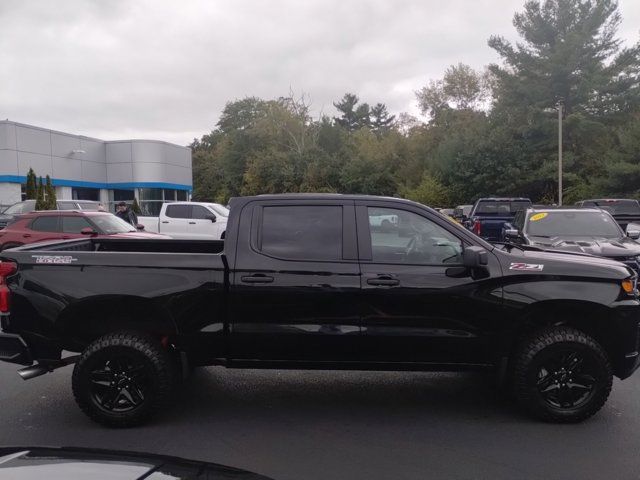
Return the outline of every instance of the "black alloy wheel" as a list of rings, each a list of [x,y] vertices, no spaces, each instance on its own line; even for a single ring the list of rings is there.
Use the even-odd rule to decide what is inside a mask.
[[[597,341],[582,331],[571,327],[558,326],[546,328],[534,333],[524,342],[514,359],[513,378],[514,393],[520,405],[536,417],[546,421],[567,423],[585,420],[600,410],[606,401],[612,387],[612,368],[606,353]]]
[[[110,412],[128,412],[142,405],[149,390],[150,370],[144,363],[130,356],[116,356],[105,361],[103,366],[90,371],[91,396],[98,406]]]
[[[176,362],[158,340],[140,333],[119,332],[106,335],[97,339],[87,347],[74,367],[72,386],[75,399],[81,409],[94,421],[113,427],[127,427],[141,424],[166,407],[176,384],[177,373]]]
[[[587,403],[596,390],[598,367],[594,364],[593,359],[568,348],[565,352],[559,351],[547,359],[544,364],[539,366],[537,377],[537,387],[539,395],[550,405],[557,408],[575,408]]]

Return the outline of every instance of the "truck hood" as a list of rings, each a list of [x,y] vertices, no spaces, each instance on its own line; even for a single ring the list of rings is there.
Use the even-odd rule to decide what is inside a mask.
[[[634,271],[629,267],[619,261],[577,252],[573,253],[558,251],[545,251],[527,250],[523,251],[515,247],[505,250],[494,249],[493,252],[499,257],[505,275],[514,274],[531,274],[552,275],[560,277],[589,278],[601,278],[621,280],[634,275]]]
[[[567,238],[555,237],[551,238],[531,237],[531,245],[545,249],[584,253],[597,256],[619,259],[625,259],[640,255],[640,244],[629,238],[625,237],[614,239],[598,237],[575,237]]]

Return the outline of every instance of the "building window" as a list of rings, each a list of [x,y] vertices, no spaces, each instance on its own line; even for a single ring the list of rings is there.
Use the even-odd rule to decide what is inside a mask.
[[[83,200],[100,201],[100,189],[73,187],[72,190],[72,199],[77,200]]]
[[[143,188],[138,190],[140,207],[142,216],[159,216],[160,211],[163,203],[168,202],[183,201],[187,200],[187,191],[168,189],[161,189]]]

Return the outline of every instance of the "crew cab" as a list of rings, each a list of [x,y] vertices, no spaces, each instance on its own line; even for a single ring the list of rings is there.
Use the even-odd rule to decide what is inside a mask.
[[[219,365],[236,368],[269,368],[452,371],[494,371],[528,412],[546,421],[575,422],[591,417],[604,405],[611,389],[613,375],[625,380],[638,368],[640,305],[635,272],[620,262],[589,256],[551,253],[525,247],[499,249],[432,209],[407,200],[369,196],[326,194],[261,195],[232,199],[225,241],[177,240],[136,240],[88,238],[20,247],[0,253],[0,359],[25,366],[18,372],[25,380],[73,363],[72,389],[77,403],[89,417],[104,424],[121,427],[140,424],[167,406],[182,373],[194,366]],[[382,226],[384,217],[396,220]]]
[[[81,238],[89,236],[119,238],[169,238],[169,237],[153,233],[149,233],[136,230],[133,226],[110,213],[93,211],[48,210],[50,211],[36,211],[19,216],[5,228],[0,231],[0,251],[6,249],[38,242]]]
[[[477,235],[489,241],[497,241],[502,240],[501,236],[504,224],[512,221],[516,212],[523,209],[531,206],[532,202],[527,198],[481,198],[475,202],[469,214],[468,220],[463,224]]]
[[[172,202],[163,204],[158,217],[148,217],[142,216],[138,217],[138,222],[144,226],[146,231],[164,234],[176,239],[219,239],[224,238],[229,210],[221,204],[202,202]]]

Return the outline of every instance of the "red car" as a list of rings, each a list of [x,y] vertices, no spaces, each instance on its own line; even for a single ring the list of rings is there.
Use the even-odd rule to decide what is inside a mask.
[[[52,240],[82,238],[87,236],[117,238],[149,238],[166,239],[171,238],[164,235],[144,232],[137,230],[131,225],[110,213],[93,211],[39,211],[21,215],[6,227],[0,231],[0,250],[27,244]]]

